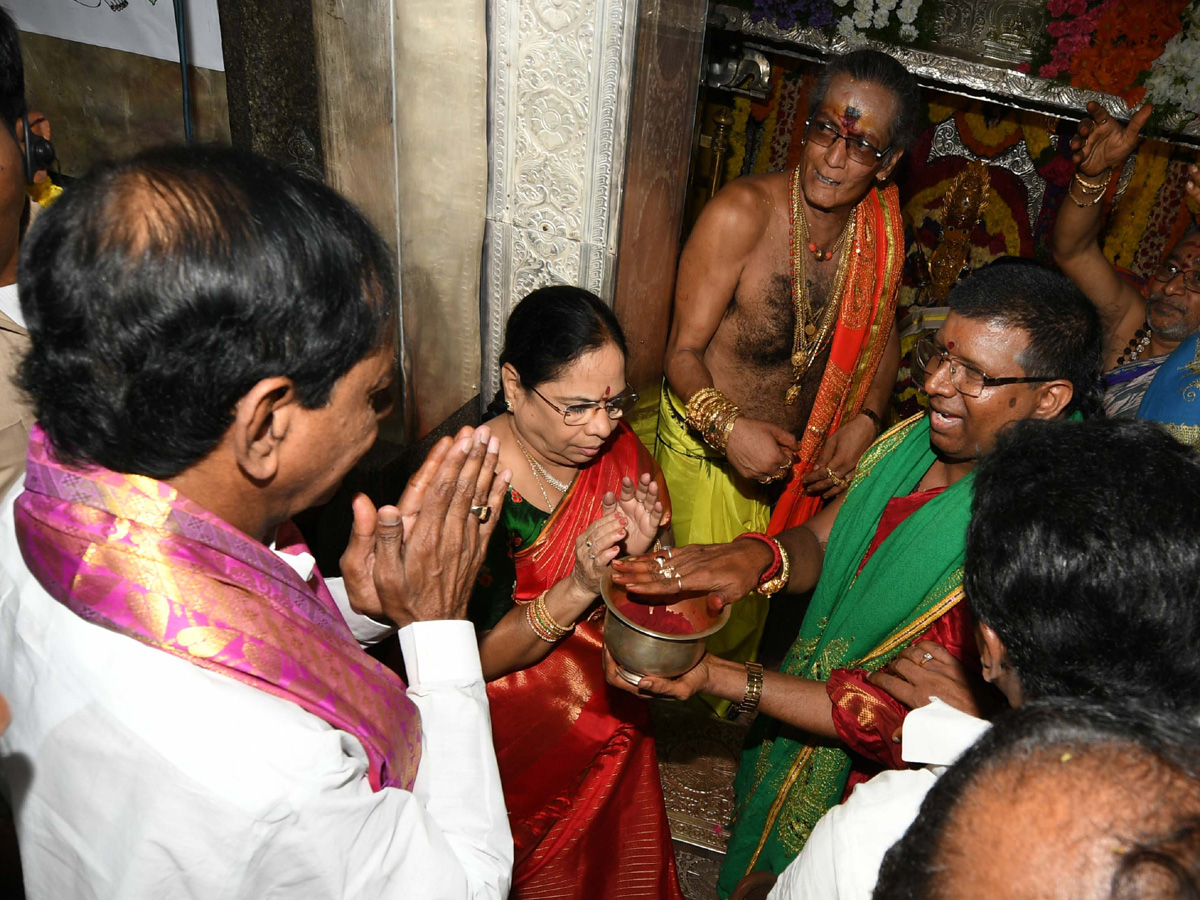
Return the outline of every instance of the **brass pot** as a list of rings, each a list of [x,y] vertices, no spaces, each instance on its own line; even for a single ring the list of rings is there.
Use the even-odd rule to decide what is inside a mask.
[[[665,634],[633,621],[626,612],[630,606],[649,606],[629,600],[624,589],[613,582],[607,572],[601,583],[601,594],[607,607],[603,631],[604,643],[624,680],[636,685],[644,675],[673,677],[683,674],[695,666],[704,655],[707,637],[719,631],[728,621],[731,611],[728,606],[715,616],[710,613],[707,602],[708,594],[693,592],[662,606],[685,617],[695,631],[687,634]]]

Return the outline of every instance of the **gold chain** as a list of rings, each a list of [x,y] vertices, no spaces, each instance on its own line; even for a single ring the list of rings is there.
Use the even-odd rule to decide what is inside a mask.
[[[796,402],[801,392],[800,383],[815,357],[821,352],[837,318],[841,296],[852,252],[841,252],[835,278],[822,312],[821,321],[815,325],[808,321],[811,305],[807,287],[805,254],[808,242],[808,231],[798,170],[793,170],[790,181],[791,195],[793,290],[793,301],[795,320],[791,361],[793,369],[791,384],[784,399],[788,405]],[[846,236],[854,230],[856,223],[856,209],[848,218],[830,255],[853,245],[846,245]]]
[[[556,482],[532,456],[528,451],[513,427],[513,435],[528,463],[549,512],[553,513],[557,504],[550,501],[539,469],[544,472],[548,481],[565,495],[566,490],[570,487],[569,483],[560,488]]]

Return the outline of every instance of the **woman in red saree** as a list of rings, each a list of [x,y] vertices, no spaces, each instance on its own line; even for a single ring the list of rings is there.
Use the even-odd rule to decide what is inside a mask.
[[[625,340],[614,315],[593,294],[578,288],[557,286],[532,292],[511,313],[501,358],[503,390],[490,425],[501,441],[500,465],[513,473],[511,487],[471,604],[471,615],[481,633],[480,649],[491,707],[494,739],[515,845],[514,900],[681,900],[647,706],[605,683],[602,661],[600,575],[616,555],[648,550],[669,520],[669,503],[655,463],[620,417],[636,398],[625,382]]]

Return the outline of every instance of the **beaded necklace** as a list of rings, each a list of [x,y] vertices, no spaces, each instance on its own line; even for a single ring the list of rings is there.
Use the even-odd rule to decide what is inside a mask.
[[[1149,345],[1153,331],[1147,321],[1144,328],[1138,328],[1124,350],[1117,360],[1116,365],[1120,366],[1127,362],[1137,361]]]

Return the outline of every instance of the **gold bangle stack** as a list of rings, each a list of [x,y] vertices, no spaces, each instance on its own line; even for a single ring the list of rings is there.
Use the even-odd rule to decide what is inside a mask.
[[[548,590],[542,592],[535,600],[525,606],[526,616],[531,629],[537,637],[548,643],[556,643],[570,634],[574,629],[574,624],[567,626],[563,626],[556,622],[548,610],[546,604]]]
[[[790,576],[790,560],[786,550],[778,539],[773,537],[769,538],[776,546],[780,554],[781,563],[779,571],[775,578],[759,586],[758,592],[763,595],[769,597],[787,586]]]
[[[720,391],[710,386],[696,391],[686,405],[685,416],[687,423],[697,430],[708,445],[722,454],[726,452],[727,443],[735,422],[740,415],[740,409]]]
[[[1106,192],[1111,176],[1111,169],[1106,169],[1096,182],[1086,180],[1078,169],[1074,174],[1073,181],[1068,191],[1068,196],[1079,208],[1088,208],[1101,202]],[[1085,197],[1091,197],[1083,202],[1073,195],[1074,184],[1078,184]]]
[[[764,680],[764,668],[761,663],[749,661],[745,663],[747,675],[747,682],[743,699],[740,703],[735,705],[738,715],[753,712],[759,704],[762,695]]]

